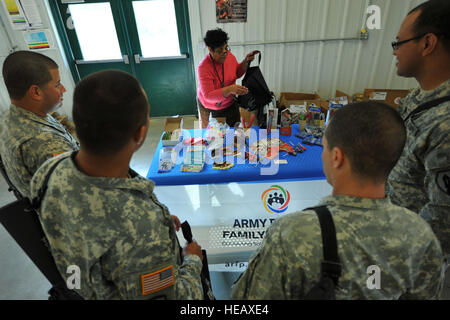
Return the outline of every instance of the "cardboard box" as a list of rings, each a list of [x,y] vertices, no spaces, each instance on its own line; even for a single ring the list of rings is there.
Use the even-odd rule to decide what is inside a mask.
[[[244,128],[249,128],[253,126],[257,126],[258,124],[258,110],[253,110],[255,111],[250,112],[243,108],[240,108],[240,112],[241,122],[243,124]]]
[[[336,90],[335,98],[336,97],[346,97],[349,104],[351,101],[351,97],[349,95],[342,91],[338,90]]]
[[[321,107],[324,112],[328,109],[328,102],[324,100],[316,93],[312,94],[308,93],[299,93],[285,92],[280,93],[280,106],[282,107],[289,108],[290,105],[303,105],[305,102],[308,106],[313,103],[317,106]]]
[[[224,124],[226,124],[226,117],[216,117],[216,119],[219,123]]]
[[[383,102],[391,106],[396,109],[397,109],[401,98],[405,97],[411,92],[408,90],[401,90],[381,89],[365,89],[364,94],[364,100],[373,100]]]
[[[162,133],[162,138],[161,142],[163,147],[168,146],[173,146],[177,145],[182,137],[183,118],[178,116],[176,117],[167,118],[166,121],[163,134]],[[163,139],[166,135],[170,135],[170,139]]]
[[[357,93],[353,95],[351,101],[353,103],[361,102],[364,101],[364,94],[362,93]]]

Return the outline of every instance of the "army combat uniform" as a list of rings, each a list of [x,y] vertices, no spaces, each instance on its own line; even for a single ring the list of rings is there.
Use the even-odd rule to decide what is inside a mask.
[[[56,120],[50,115],[43,117],[37,115],[32,112],[16,106],[11,105],[9,110],[5,112],[0,121],[0,153],[7,173],[10,180],[23,196],[28,197],[30,180],[38,168],[48,159],[60,153],[79,149],[79,144],[71,134]]]
[[[342,265],[342,273],[336,293],[336,299],[426,299],[439,298],[442,288],[440,279],[442,254],[439,242],[428,224],[416,214],[406,209],[392,205],[388,199],[368,199],[339,195],[326,197],[321,201],[320,205],[326,205],[333,217],[337,235],[338,254]],[[262,246],[252,255],[247,269],[233,287],[232,299],[302,299],[320,278],[320,266],[323,259],[323,251],[320,225],[316,213],[310,210],[289,214],[276,220],[269,228]],[[370,266],[378,266],[380,270],[380,289],[369,289],[368,282],[372,284],[368,270]]]
[[[450,100],[428,110],[418,113],[407,120],[405,124],[407,131],[407,141],[402,155],[388,178],[387,193],[391,199],[392,203],[409,209],[421,215],[431,226],[441,243],[443,254],[450,254]],[[418,88],[400,102],[399,109],[400,116],[404,119],[421,104],[446,96],[450,96],[450,79],[434,90],[425,91]]]
[[[70,282],[71,273],[66,273],[69,266],[77,266],[80,270],[80,289],[75,290],[86,299],[203,299],[203,294],[200,275],[202,267],[201,259],[195,255],[186,255],[182,263],[173,220],[166,206],[159,203],[153,192],[154,183],[138,175],[130,170],[131,178],[103,178],[87,176],[77,169],[73,159],[76,151],[70,157],[68,153],[47,161],[36,173],[31,182],[31,191],[34,196],[41,186],[50,168],[62,157],[67,157],[56,168],[50,177],[47,191],[40,208],[40,220],[50,245],[52,254],[63,279]]]

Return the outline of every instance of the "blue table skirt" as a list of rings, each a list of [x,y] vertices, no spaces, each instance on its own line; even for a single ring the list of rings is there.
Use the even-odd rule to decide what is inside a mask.
[[[206,164],[200,173],[184,172],[180,172],[183,156],[183,151],[180,151],[177,163],[172,171],[164,173],[158,173],[159,160],[159,156],[162,145],[160,141],[154,156],[146,178],[153,180],[157,186],[188,185],[217,184],[235,182],[245,182],[249,183],[256,182],[307,180],[314,180],[325,179],[321,158],[322,150],[322,146],[316,146],[304,145],[307,149],[304,153],[299,153],[295,156],[289,155],[285,156],[286,152],[280,150],[279,159],[286,159],[288,164],[279,164],[276,174],[266,175],[261,174],[263,167],[266,171],[270,167],[275,168],[274,163],[265,165],[259,164],[253,164],[246,160],[244,164],[239,164],[237,158],[234,158],[234,167],[227,170],[220,170],[212,169],[212,164]],[[295,133],[299,132],[298,125],[294,125],[292,129],[292,136],[287,136],[279,135],[280,139],[286,142],[290,142],[295,145],[302,142],[300,138],[295,137]],[[191,137],[198,137],[199,133],[205,137],[206,130],[188,130]],[[259,131],[257,127],[252,128],[259,136]]]

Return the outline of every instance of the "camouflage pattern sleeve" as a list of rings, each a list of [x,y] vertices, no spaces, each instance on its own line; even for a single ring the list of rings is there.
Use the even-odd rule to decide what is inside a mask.
[[[247,270],[241,276],[232,288],[232,299],[237,300],[283,300],[288,299],[281,284],[286,281],[285,274],[281,271],[286,268],[286,264],[283,258],[284,253],[280,245],[280,231],[277,227],[277,221],[267,231],[266,237],[261,245],[250,259]],[[301,282],[297,285],[301,286]]]
[[[32,176],[45,161],[57,155],[70,151],[77,150],[77,146],[69,142],[67,139],[50,132],[44,134],[40,134],[38,138],[32,138],[23,143],[20,147],[20,150],[24,164]]]
[[[443,268],[442,259],[441,261],[442,253],[439,242],[436,237],[427,237],[430,239],[424,239],[424,243],[428,240],[429,244],[423,252],[418,252],[419,256],[412,257],[415,261],[411,262],[418,267],[415,269],[416,273],[411,275],[414,280],[413,288],[409,289],[407,293],[400,297],[400,299],[419,300],[435,300],[441,298],[444,283],[443,282],[443,271],[442,269],[441,274],[436,272],[436,266],[441,265]],[[431,229],[428,234],[432,235]]]
[[[432,136],[439,142],[432,150],[425,155],[424,164],[426,171],[424,182],[424,187],[428,195],[429,202],[421,209],[419,213],[431,226],[437,237],[440,241],[444,254],[450,254],[450,124],[448,121],[440,123],[437,129],[438,133]]]
[[[371,199],[337,195],[322,199],[321,205],[327,205],[333,216],[337,234],[338,252],[343,271],[336,292],[336,299],[435,299],[439,296],[442,277],[442,253],[439,242],[428,224],[414,212],[391,204],[388,199]],[[320,224],[314,211],[307,210],[286,215],[280,218],[268,228],[267,235],[262,245],[251,258],[247,269],[241,276],[232,289],[232,299],[303,299],[313,286],[319,281],[323,251]],[[378,286],[373,286],[372,267],[378,270]]]
[[[322,257],[321,232],[317,217],[314,211],[306,211],[289,214],[279,219],[269,227],[265,240],[251,258],[247,269],[236,283],[232,289],[232,299],[269,300],[279,300],[302,299],[314,282],[320,278],[320,265]],[[310,243],[318,243],[315,247]],[[302,239],[300,243],[297,239]]]
[[[201,260],[198,256],[189,254],[185,256],[181,267],[177,269],[178,273],[177,280],[175,284],[176,299],[181,300],[181,299],[186,300],[188,299],[193,300],[203,300],[203,290],[200,278],[201,271],[203,266]]]
[[[101,263],[103,276],[113,282],[117,288],[122,299],[132,300],[157,299],[164,296],[170,299],[186,300],[203,299],[203,293],[200,278],[202,264],[199,257],[187,256],[181,266],[179,258],[180,254],[172,219],[166,207],[160,205],[152,194],[156,201],[150,203],[152,209],[145,213],[136,213],[143,210],[138,201],[121,197],[123,201],[127,201],[129,206],[136,201],[133,211],[137,214],[130,214],[121,222],[122,226],[118,230],[123,230],[117,240],[113,242],[113,246],[103,258]],[[146,281],[155,281],[154,276],[162,277],[167,276],[167,282],[163,288],[149,288],[150,284],[146,284]]]
[[[72,264],[80,268],[80,287],[78,292],[86,299],[118,299],[137,300],[160,299],[201,299],[203,295],[200,276],[202,265],[199,257],[186,256],[182,263],[173,220],[166,206],[159,203],[153,193],[154,183],[140,176],[128,179],[114,178],[90,177],[77,170],[72,158],[62,160],[49,179],[47,191],[40,208],[40,220],[50,245],[53,257],[63,278],[67,280],[66,268]],[[32,195],[36,195],[51,167],[57,160],[70,154],[66,153],[46,161],[38,170],[31,181]]]
[[[389,175],[386,191],[390,197],[393,204],[409,209],[418,214],[429,223],[441,243],[443,254],[450,254],[450,124],[450,102],[444,102],[425,111],[416,114],[408,118],[409,115],[421,105],[450,95],[450,79],[433,90],[427,91],[417,88],[401,101],[398,110],[403,119],[409,118],[405,123],[408,137],[402,155]]]

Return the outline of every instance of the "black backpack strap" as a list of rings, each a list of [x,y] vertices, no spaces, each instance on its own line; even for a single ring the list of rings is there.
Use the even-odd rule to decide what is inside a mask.
[[[257,50],[255,50],[255,55],[258,54],[259,54],[258,62],[258,66],[260,66],[261,61],[262,57],[262,55],[261,51]],[[251,62],[250,60],[248,63],[248,68],[250,68]]]
[[[330,212],[326,206],[320,206],[306,209],[304,210],[314,210],[318,217],[321,229],[322,240],[323,246],[323,250],[324,260],[322,261],[321,270],[322,277],[330,277],[334,282],[337,287],[338,283],[340,275],[341,277],[342,269],[339,258],[338,251],[336,233],[334,222],[332,216]]]
[[[44,197],[48,187],[48,182],[52,174],[56,168],[59,164],[61,162],[66,159],[68,158],[66,157],[60,157],[62,158],[57,160],[55,164],[51,167],[46,176],[43,184],[40,189],[39,189],[36,197],[31,200],[31,204],[33,209],[34,209],[38,212],[37,208],[39,208]]]
[[[450,101],[450,96],[444,96],[446,97],[439,98],[425,103],[421,105],[420,105],[405,118],[404,121],[405,122],[411,117],[416,114],[421,112],[432,108],[438,106],[443,103],[449,101]]]

